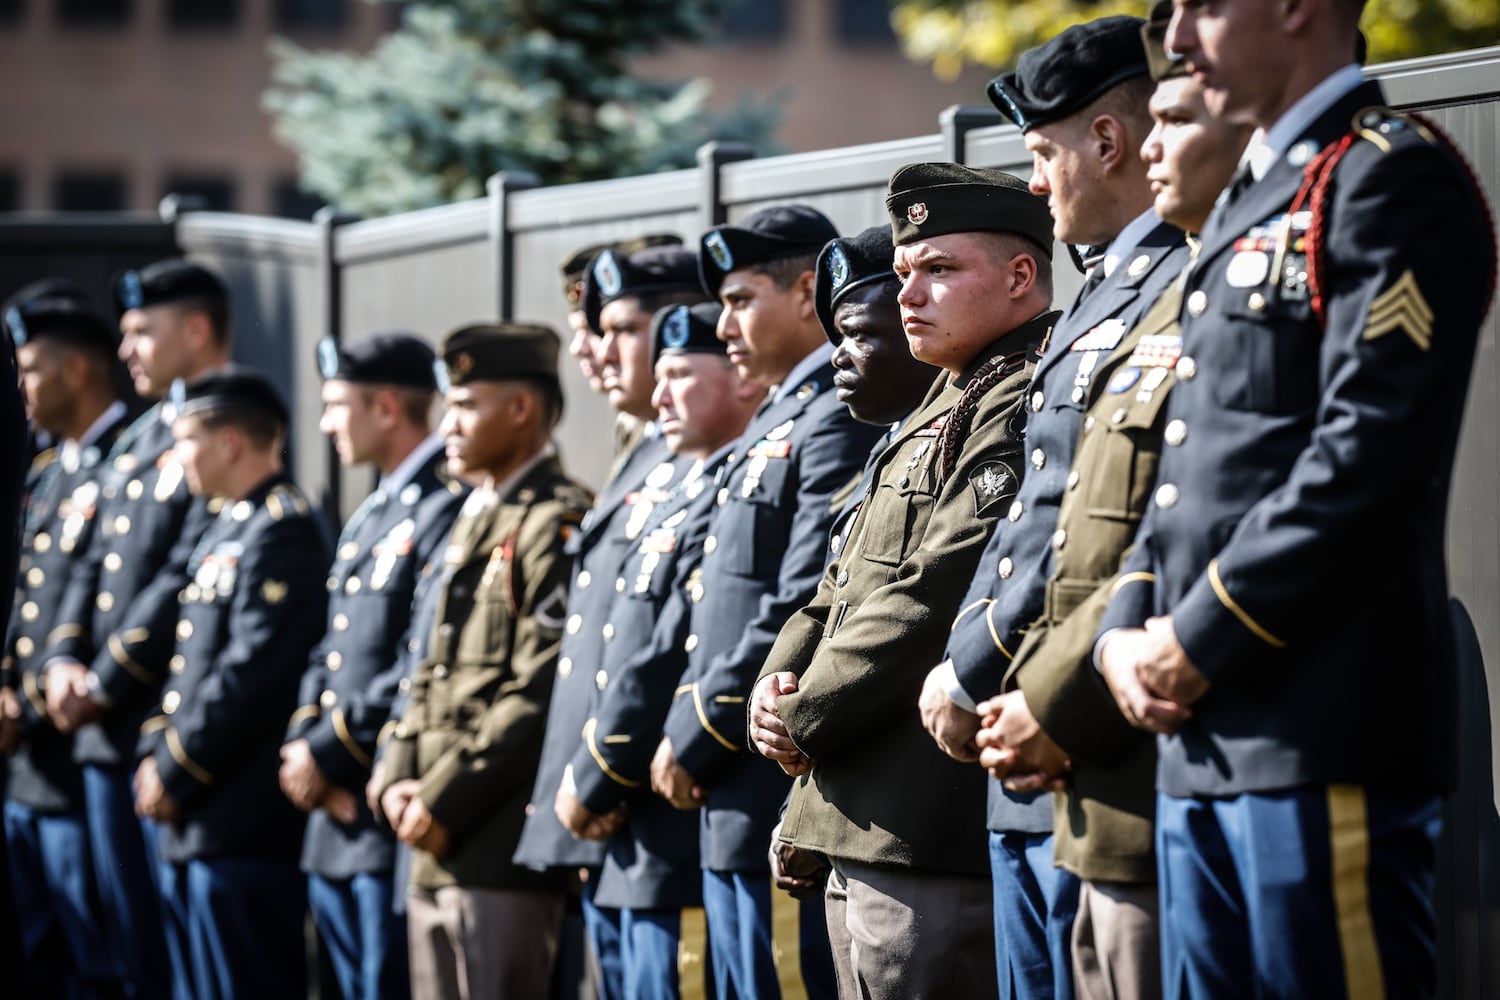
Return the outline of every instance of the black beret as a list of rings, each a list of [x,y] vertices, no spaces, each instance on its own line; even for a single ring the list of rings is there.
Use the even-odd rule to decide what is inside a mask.
[[[115,277],[112,287],[116,308],[120,312],[174,302],[197,302],[228,303],[228,291],[222,279],[207,268],[181,258],[173,258],[155,262],[139,270],[126,270]]]
[[[26,285],[10,296],[4,304],[4,324],[13,342],[18,348],[37,338],[51,337],[79,347],[113,355],[118,346],[118,332],[96,308],[85,292],[74,282],[61,278],[46,278]]]
[[[711,298],[716,298],[725,277],[730,271],[769,261],[817,253],[830,240],[838,236],[837,229],[827,217],[810,206],[798,204],[770,206],[753,212],[738,223],[717,226],[701,236],[698,257],[703,287]]]
[[[815,305],[817,315],[829,339],[836,345],[842,340],[834,324],[834,316],[839,303],[854,290],[878,282],[899,282],[894,270],[894,246],[891,235],[892,227],[886,224],[868,228],[853,237],[841,237],[828,242],[819,255],[816,268]]]
[[[558,381],[559,340],[554,330],[542,324],[502,323],[478,323],[459,328],[446,337],[439,350],[447,384],[456,386],[479,380],[535,379]]]
[[[1147,20],[1140,30],[1149,72],[1152,79],[1156,81],[1186,75],[1187,71],[1186,62],[1181,57],[1166,51],[1165,39],[1173,12],[1173,0],[1157,0],[1151,7]]]
[[[289,423],[288,410],[280,394],[264,375],[252,369],[238,366],[229,366],[203,375],[191,381],[176,380],[169,393],[169,400],[175,407],[175,417],[181,417],[212,411],[256,412],[268,416],[284,427]]]
[[[946,234],[969,232],[1010,232],[1032,239],[1050,259],[1053,243],[1053,221],[1045,199],[1030,193],[1026,181],[994,168],[974,168],[952,163],[921,163],[904,166],[891,176],[886,204],[892,223],[892,242],[899,245]]]
[[[658,311],[653,318],[651,328],[653,362],[662,355],[700,353],[727,355],[727,345],[717,337],[716,329],[722,308],[718,302],[705,302],[693,306],[681,305],[668,306]]]
[[[353,383],[394,385],[434,391],[437,386],[434,373],[435,352],[425,341],[413,334],[401,331],[386,331],[372,334],[358,341],[341,343],[329,336],[320,340],[317,349],[319,368],[324,379],[335,379]]]
[[[986,91],[992,103],[1026,132],[1035,127],[1066,118],[1126,80],[1149,73],[1140,30],[1145,21],[1138,17],[1119,15],[1097,19],[1068,28],[1043,45],[1023,52],[1015,70],[992,79]]]
[[[649,234],[643,236],[611,243],[596,243],[582,248],[564,257],[559,265],[564,293],[572,309],[579,309],[582,298],[582,283],[588,266],[598,254],[607,248],[625,256],[652,246],[681,245],[682,239],[674,234]]]
[[[645,294],[699,291],[696,257],[692,252],[679,246],[649,247],[625,254],[608,247],[594,259],[585,278],[582,307],[590,328],[596,335],[602,333],[600,314],[604,306],[617,299]]]

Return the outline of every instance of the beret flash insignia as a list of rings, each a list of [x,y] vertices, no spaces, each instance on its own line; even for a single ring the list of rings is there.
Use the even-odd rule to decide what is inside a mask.
[[[712,231],[704,239],[704,245],[715,264],[721,271],[728,272],[733,270],[733,256],[723,235],[717,231]]]
[[[842,246],[835,244],[830,251],[826,264],[829,275],[832,290],[836,291],[844,286],[849,279],[851,273],[848,258]]]
[[[611,298],[619,294],[623,286],[623,281],[619,268],[612,251],[606,250],[600,253],[593,266],[593,275],[602,295],[607,298]]]
[[[28,341],[29,337],[20,309],[13,306],[5,311],[5,322],[9,330],[14,343],[18,347],[25,346]]]
[[[676,308],[669,314],[664,324],[662,333],[664,346],[669,349],[680,349],[688,343],[690,335],[690,308],[684,305]]]
[[[144,301],[144,292],[142,283],[139,273],[134,270],[128,270],[122,277],[120,283],[120,301],[126,310],[140,309]]]
[[[337,374],[339,366],[339,359],[337,346],[332,337],[324,337],[319,342],[317,348],[318,361],[321,374],[326,379],[333,379]]]

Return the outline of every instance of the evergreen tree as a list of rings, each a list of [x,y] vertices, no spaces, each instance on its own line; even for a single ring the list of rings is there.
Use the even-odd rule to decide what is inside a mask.
[[[383,38],[369,54],[308,51],[282,39],[272,41],[273,84],[263,99],[279,137],[299,153],[302,187],[347,210],[375,216],[482,196],[486,177],[498,171],[529,171],[548,184],[625,176],[691,165],[697,146],[713,138],[764,143],[775,124],[776,109],[745,104],[725,117],[705,109],[706,81],[672,82],[637,78],[627,69],[632,59],[669,43],[702,40],[713,28],[723,0],[428,0],[406,4],[399,29]]]

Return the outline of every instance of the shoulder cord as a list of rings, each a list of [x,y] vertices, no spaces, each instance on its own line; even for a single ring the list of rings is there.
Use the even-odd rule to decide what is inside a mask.
[[[1025,366],[1030,349],[1024,349],[1016,353],[992,358],[978,369],[950,413],[941,433],[939,467],[944,481],[950,479],[955,469],[962,442],[966,439],[975,413],[981,400],[996,385]]]

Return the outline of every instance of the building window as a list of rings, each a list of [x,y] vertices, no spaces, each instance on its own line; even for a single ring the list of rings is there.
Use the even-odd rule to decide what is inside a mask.
[[[101,171],[62,171],[54,180],[52,206],[59,211],[120,211],[126,208],[126,187],[124,177],[120,173]]]
[[[732,0],[723,17],[723,34],[728,39],[739,41],[777,41],[787,34],[787,9],[785,0]]]
[[[218,175],[196,174],[176,174],[168,176],[163,186],[162,195],[176,194],[184,199],[183,207],[194,210],[226,212],[235,210],[235,183],[229,178]]]
[[[836,35],[844,42],[861,45],[893,45],[896,40],[890,21],[890,0],[838,0],[836,7]]]
[[[124,25],[133,14],[133,0],[57,0],[55,11],[62,24],[72,27],[115,27]]]
[[[240,18],[240,0],[168,0],[167,7],[168,22],[173,30],[225,30],[233,28]]]
[[[283,177],[275,183],[273,194],[274,212],[279,217],[303,220],[310,220],[316,211],[324,206],[325,202],[321,197],[304,191],[299,185],[295,177]]]
[[[0,169],[0,212],[13,212],[20,210],[20,175],[15,169]]]
[[[346,0],[276,0],[275,12],[277,26],[287,30],[308,29],[328,30],[342,27],[346,18]]]

